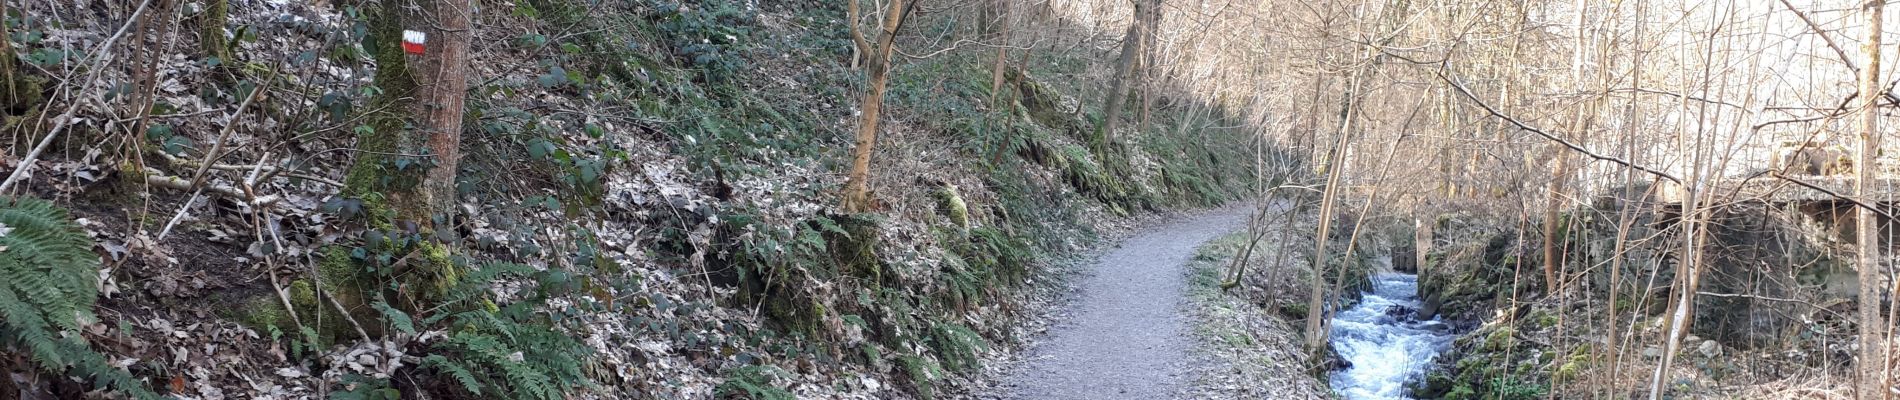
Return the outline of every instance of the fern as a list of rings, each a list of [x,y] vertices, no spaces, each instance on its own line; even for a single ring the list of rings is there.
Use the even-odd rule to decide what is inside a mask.
[[[454,333],[433,347],[438,354],[427,356],[422,365],[447,375],[472,394],[495,398],[543,400],[563,399],[565,390],[589,385],[581,368],[588,349],[572,338],[555,329],[552,322],[534,312],[534,307],[545,303],[546,297],[539,293],[506,306],[496,306],[489,293],[493,282],[503,279],[529,277],[537,272],[531,267],[517,264],[495,263],[471,272],[448,294],[446,303],[451,311],[425,319],[425,323],[433,324],[446,321]]]
[[[967,371],[972,370],[979,366],[981,358],[980,352],[987,351],[988,347],[987,343],[980,334],[962,324],[948,323],[937,323],[932,326],[929,346],[936,350],[943,366],[955,371]]]
[[[422,365],[424,367],[437,369],[445,372],[462,385],[464,389],[475,395],[480,395],[483,384],[478,380],[472,372],[458,364],[451,362],[445,357],[441,355],[431,355],[424,358]]]
[[[796,398],[793,394],[772,384],[774,374],[782,372],[775,367],[755,365],[747,365],[733,370],[722,384],[715,387],[715,397],[726,398],[741,396],[756,400],[792,400]]]
[[[0,198],[0,276],[7,277],[0,284],[0,345],[24,351],[45,371],[93,378],[97,387],[114,389],[136,398],[157,398],[156,394],[143,386],[126,371],[113,366],[104,356],[92,350],[79,332],[82,322],[94,319],[91,311],[97,299],[96,283],[99,259],[91,250],[92,242],[78,226],[70,221],[64,211],[44,200]]]

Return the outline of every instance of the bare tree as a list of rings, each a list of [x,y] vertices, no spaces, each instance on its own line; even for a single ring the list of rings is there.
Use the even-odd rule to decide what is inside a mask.
[[[881,108],[886,89],[895,39],[906,18],[916,7],[917,3],[900,0],[891,0],[886,6],[882,29],[875,44],[870,50],[871,56],[865,65],[868,75],[867,86],[861,102],[858,128],[852,152],[852,161],[843,194],[842,207],[846,212],[865,212],[871,210],[872,200],[868,186],[869,168],[877,136]]]
[[[1890,395],[1885,377],[1888,337],[1881,332],[1886,323],[1880,311],[1882,301],[1880,279],[1880,241],[1877,216],[1872,208],[1856,207],[1855,222],[1859,292],[1858,306],[1859,354],[1857,365],[1857,398],[1864,400],[1885,399]],[[1884,0],[1865,0],[1860,9],[1867,19],[1867,37],[1861,49],[1865,58],[1859,82],[1860,101],[1859,118],[1860,137],[1855,166],[1856,193],[1864,204],[1873,204],[1875,157],[1879,150],[1879,96],[1873,94],[1882,92],[1880,70]]]
[[[1131,82],[1135,80],[1139,73],[1138,65],[1144,41],[1149,39],[1148,29],[1158,19],[1161,0],[1134,0],[1134,13],[1133,20],[1123,38],[1121,52],[1117,62],[1116,73],[1104,104],[1102,119],[1091,136],[1089,145],[1098,158],[1106,159],[1113,139],[1114,131],[1119,124],[1120,112],[1125,106],[1125,101],[1129,93]]]

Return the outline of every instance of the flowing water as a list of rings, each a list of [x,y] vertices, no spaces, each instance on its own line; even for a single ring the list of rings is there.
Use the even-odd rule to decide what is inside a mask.
[[[1350,363],[1349,367],[1331,374],[1331,383],[1334,390],[1349,400],[1368,400],[1411,399],[1405,392],[1404,386],[1407,381],[1422,374],[1439,352],[1448,346],[1455,336],[1450,327],[1434,319],[1419,321],[1415,317],[1419,302],[1417,291],[1417,276],[1408,274],[1386,273],[1373,277],[1373,290],[1366,293],[1358,304],[1337,314],[1334,319],[1331,338],[1339,355]]]

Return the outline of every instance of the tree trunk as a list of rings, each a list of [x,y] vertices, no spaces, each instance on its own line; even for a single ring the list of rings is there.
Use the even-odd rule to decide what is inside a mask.
[[[466,76],[471,26],[469,19],[472,8],[469,0],[436,0],[429,2],[429,17],[405,12],[403,0],[383,0],[372,22],[373,35],[377,40],[375,85],[379,91],[370,115],[364,117],[370,130],[358,137],[356,159],[347,178],[342,195],[347,198],[381,197],[399,219],[427,225],[437,213],[452,208],[467,85]],[[426,31],[426,52],[420,56],[407,55],[400,44],[404,28]],[[410,117],[421,122],[414,130],[408,128]],[[427,151],[428,155],[422,158],[404,155]]]
[[[1564,191],[1567,183],[1569,158],[1567,150],[1558,145],[1552,145],[1556,160],[1547,192],[1547,201],[1542,232],[1543,240],[1542,252],[1546,294],[1555,296],[1560,288],[1560,274],[1562,259],[1560,255],[1559,230],[1562,224],[1561,211],[1564,201]]]
[[[421,102],[412,107],[416,115],[422,118],[427,137],[426,145],[433,155],[434,164],[425,177],[423,187],[431,208],[439,212],[453,209],[456,196],[456,180],[461,156],[459,151],[467,90],[468,59],[470,50],[472,0],[434,0],[433,23],[430,25],[428,51],[419,59],[418,72],[419,89],[418,98]]]
[[[210,0],[206,5],[200,20],[200,47],[205,56],[215,57],[220,61],[220,65],[231,65],[234,61],[230,56],[224,30],[227,22],[228,8],[228,0]]]
[[[988,101],[992,110],[998,109],[997,104],[998,96],[1004,91],[1003,86],[1008,56],[1009,45],[1012,34],[1012,27],[1009,23],[1011,10],[1009,9],[1007,0],[995,0],[993,5],[1000,21],[995,22],[990,28],[998,43],[997,52],[992,71],[992,82],[991,91]]]
[[[1142,23],[1140,16],[1144,11],[1140,1],[1136,1],[1136,19],[1129,27],[1124,37],[1121,53],[1117,63],[1117,71],[1103,109],[1102,121],[1098,125],[1090,139],[1090,148],[1098,159],[1106,160],[1108,147],[1119,121],[1119,115],[1128,92],[1135,68],[1141,35]]]
[[[1323,167],[1327,174],[1327,180],[1323,189],[1315,238],[1316,248],[1313,257],[1313,279],[1306,318],[1306,349],[1309,355],[1318,354],[1327,341],[1323,317],[1325,313],[1325,274],[1328,258],[1328,243],[1341,173],[1348,164],[1344,159],[1352,144],[1353,118],[1351,114],[1353,98],[1352,94],[1358,87],[1358,76],[1349,80],[1347,94],[1342,102],[1347,104],[1343,107],[1336,145],[1327,157]]]
[[[851,164],[843,194],[842,207],[846,212],[857,213],[870,211],[872,202],[868,187],[869,166],[876,140],[881,106],[885,93],[891,57],[894,50],[894,41],[904,19],[916,3],[906,4],[904,0],[891,0],[887,6],[883,29],[866,65],[869,74],[866,91],[860,106],[861,111],[858,131],[855,138]]]
[[[1098,159],[1106,160],[1115,132],[1119,124],[1120,113],[1125,105],[1133,81],[1137,79],[1141,69],[1140,65],[1142,49],[1159,15],[1160,0],[1135,0],[1132,22],[1124,36],[1120,55],[1119,55],[1113,84],[1104,105],[1102,120],[1090,139],[1090,146]]]
[[[1886,349],[1888,340],[1881,331],[1886,325],[1880,310],[1882,285],[1876,284],[1882,275],[1878,272],[1880,250],[1876,214],[1866,207],[1857,207],[1856,212],[1856,240],[1859,288],[1859,356],[1856,362],[1858,399],[1866,400],[1886,398],[1889,386],[1885,379]],[[1863,204],[1879,204],[1872,198],[1874,159],[1879,149],[1878,112],[1877,107],[1881,92],[1880,75],[1880,52],[1884,6],[1885,0],[1865,0],[1861,8],[1867,19],[1867,37],[1863,45],[1865,60],[1859,87],[1861,106],[1859,111],[1861,136],[1855,167],[1856,192]]]

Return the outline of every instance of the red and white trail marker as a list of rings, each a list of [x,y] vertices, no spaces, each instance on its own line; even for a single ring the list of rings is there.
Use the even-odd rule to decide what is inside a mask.
[[[418,55],[423,54],[425,50],[426,34],[422,32],[411,30],[403,30],[403,36],[402,47],[406,53]]]

